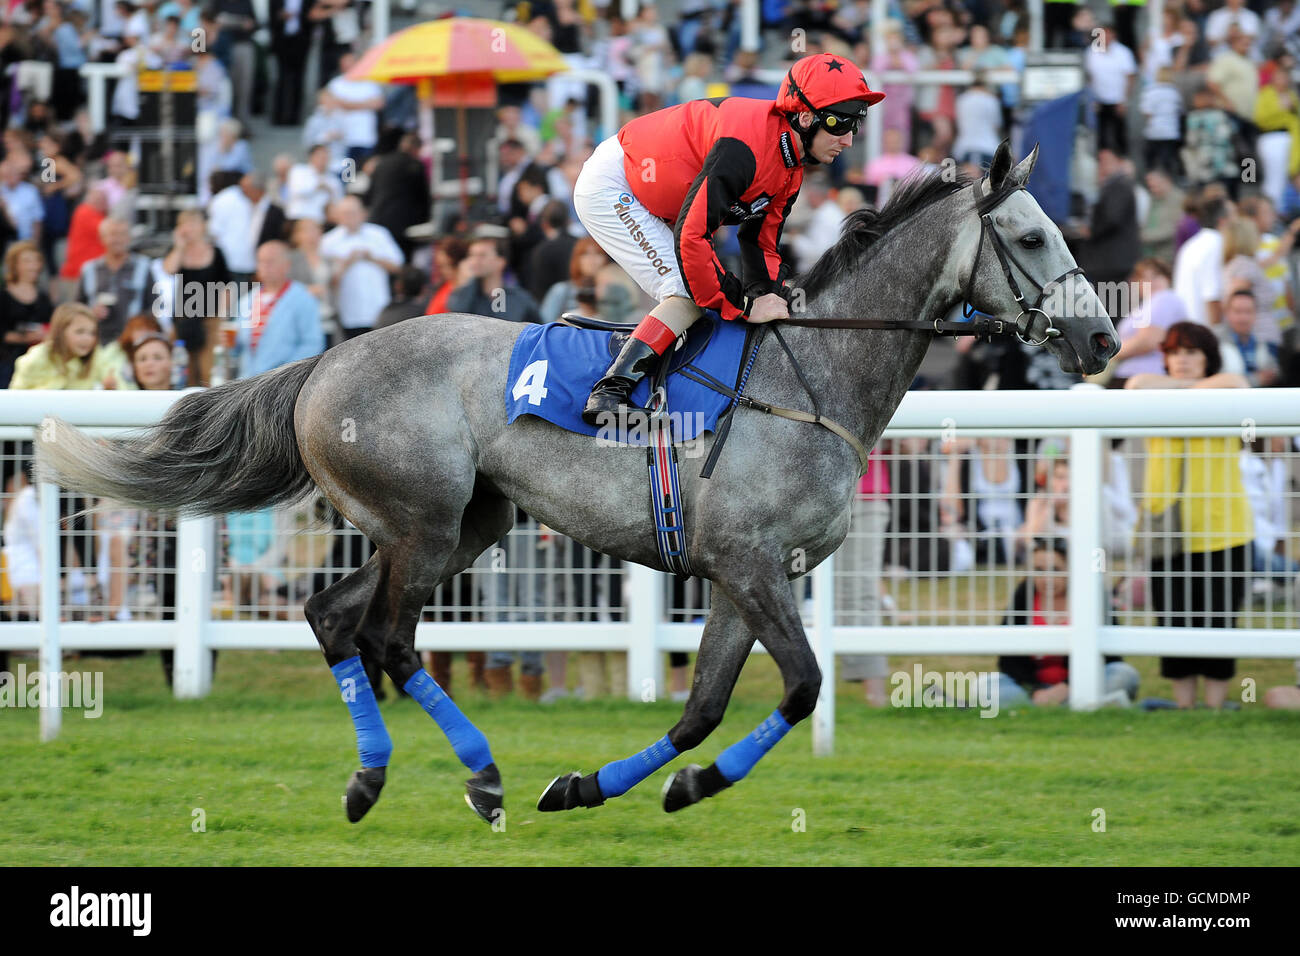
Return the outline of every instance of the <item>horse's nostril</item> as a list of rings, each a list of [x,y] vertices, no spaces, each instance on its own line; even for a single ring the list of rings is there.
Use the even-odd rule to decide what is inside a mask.
[[[1096,333],[1092,338],[1095,351],[1100,355],[1108,355],[1113,352],[1112,338],[1104,333]]]

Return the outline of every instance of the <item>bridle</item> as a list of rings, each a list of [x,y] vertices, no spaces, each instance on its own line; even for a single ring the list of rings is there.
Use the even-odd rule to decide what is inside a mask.
[[[1014,193],[1026,187],[1020,185],[984,195],[980,180],[975,180],[973,188],[981,229],[974,262],[963,293],[963,316],[967,321],[952,324],[942,317],[932,321],[899,319],[847,318],[807,319],[791,318],[780,320],[782,324],[811,327],[930,331],[937,335],[989,337],[1013,333],[1025,346],[1040,347],[1063,333],[1053,325],[1051,317],[1040,307],[1049,291],[1074,274],[1083,275],[1084,269],[1076,266],[1042,286],[1034,279],[1024,265],[1017,259],[993,226],[991,212]],[[987,235],[990,239],[1004,277],[1020,311],[1014,323],[976,314],[970,303],[970,296]],[[1012,270],[1012,265],[1019,269],[1025,279],[1039,291],[1032,305],[1028,305]],[[1047,326],[1040,340],[1031,336],[1035,313],[1044,317]]]
[[[1040,347],[1063,333],[1053,325],[1051,316],[1040,307],[1049,291],[1071,276],[1084,273],[1080,266],[1067,271],[1044,285],[1039,285],[1013,253],[993,226],[991,212],[1013,193],[1025,189],[1024,184],[984,196],[982,192],[981,183],[978,179],[973,185],[977,211],[980,215],[981,231],[974,262],[963,295],[963,315],[969,319],[975,314],[970,302],[973,283],[977,274],[986,234],[990,237],[1004,277],[1020,310],[1013,329],[1017,337],[1024,345]],[[1039,290],[1032,306],[1026,306],[1025,298],[1011,268],[1012,263],[1018,268],[1026,280]],[[1033,317],[1035,313],[1043,316],[1047,326],[1040,341],[1032,338]]]

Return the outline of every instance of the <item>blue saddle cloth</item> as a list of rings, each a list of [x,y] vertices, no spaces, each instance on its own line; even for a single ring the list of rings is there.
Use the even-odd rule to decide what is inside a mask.
[[[625,338],[612,342],[616,333],[577,328],[557,323],[528,326],[516,341],[511,357],[504,398],[508,424],[524,414],[537,416],[572,432],[595,436],[602,430],[586,424],[580,416],[593,386],[602,377]],[[708,312],[689,329],[685,346],[675,352],[665,388],[675,441],[688,441],[716,428],[717,419],[730,403],[729,397],[678,373],[682,367],[694,367],[732,388],[737,380],[746,333],[745,323],[723,321],[716,313]],[[649,377],[631,391],[632,404],[647,407],[650,396]],[[627,444],[645,445],[648,438],[637,428],[626,433]]]

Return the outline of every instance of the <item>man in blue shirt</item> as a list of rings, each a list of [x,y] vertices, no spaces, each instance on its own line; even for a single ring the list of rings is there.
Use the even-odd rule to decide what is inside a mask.
[[[1277,384],[1279,375],[1278,344],[1261,341],[1256,335],[1257,303],[1253,293],[1243,288],[1232,293],[1228,301],[1223,323],[1217,329],[1222,352],[1223,371],[1243,375],[1254,387],[1265,387]]]

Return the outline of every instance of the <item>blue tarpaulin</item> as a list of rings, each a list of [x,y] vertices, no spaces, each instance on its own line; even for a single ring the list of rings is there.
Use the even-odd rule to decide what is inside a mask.
[[[1041,150],[1027,189],[1048,216],[1057,224],[1066,221],[1070,215],[1070,165],[1082,93],[1075,93],[1040,105],[1033,110],[1024,129],[1023,141],[1030,149],[1036,142]]]

